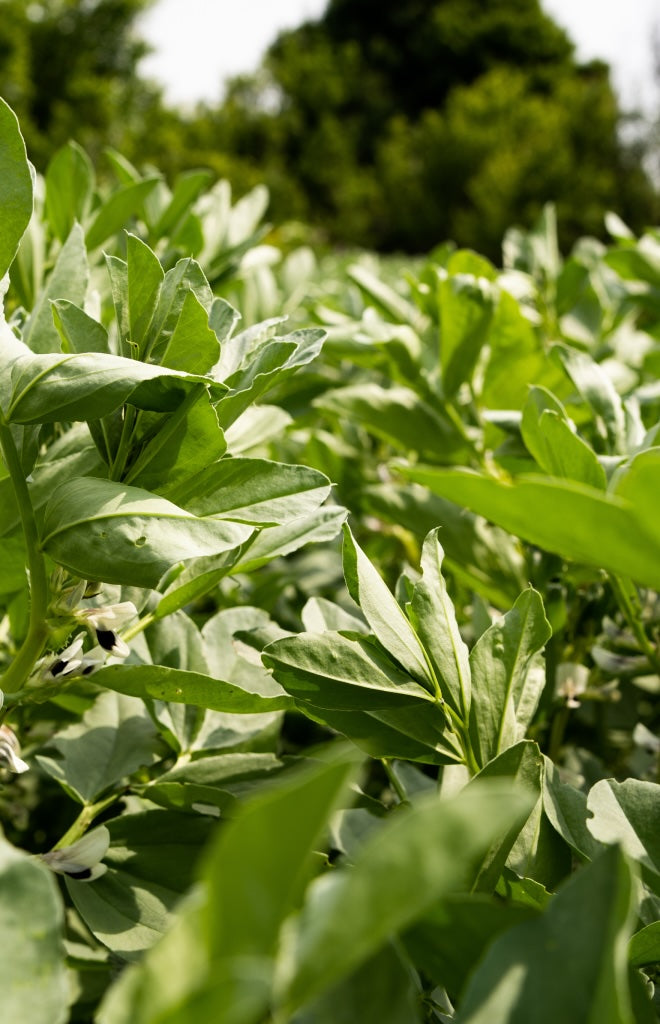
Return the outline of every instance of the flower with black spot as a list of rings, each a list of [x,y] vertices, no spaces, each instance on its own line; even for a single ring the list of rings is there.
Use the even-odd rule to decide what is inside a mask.
[[[85,610],[77,613],[77,619],[94,631],[98,645],[110,655],[121,658],[127,657],[130,652],[128,645],[118,636],[117,630],[128,621],[137,615],[137,610],[133,602],[122,602],[117,604]]]
[[[107,866],[101,862],[107,852],[110,841],[110,835],[108,829],[104,826],[100,826],[88,833],[79,840],[72,844],[40,855],[40,859],[53,871],[67,876],[75,880],[88,882],[98,878],[106,872]]]
[[[12,773],[21,774],[29,770],[29,766],[20,756],[20,745],[18,739],[12,729],[6,724],[0,725],[0,762],[4,764]]]

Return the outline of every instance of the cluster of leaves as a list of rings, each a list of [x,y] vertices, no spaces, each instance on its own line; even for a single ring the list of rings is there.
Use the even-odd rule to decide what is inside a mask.
[[[443,247],[415,270],[367,259],[353,263],[260,245],[263,189],[232,205],[228,185],[185,174],[171,188],[114,154],[115,183],[98,188],[90,162],[73,143],[58,152],[36,184],[13,111],[0,106],[0,262],[7,313],[0,326],[0,601],[2,812],[0,863],[3,1008],[12,1021],[183,1024],[206,1016],[232,1024],[350,1020],[394,1024],[533,1020],[625,1024],[658,1020],[653,981],[660,957],[660,875],[657,724],[660,533],[657,520],[660,296],[658,232],[636,239],[611,216],[612,247],[586,239],[562,262],[550,209],[533,232],[507,234],[502,272],[476,253]]]

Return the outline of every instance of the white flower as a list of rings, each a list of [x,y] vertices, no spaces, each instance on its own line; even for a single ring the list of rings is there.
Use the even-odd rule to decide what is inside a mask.
[[[133,602],[122,602],[117,604],[104,607],[98,607],[78,612],[76,616],[78,620],[86,625],[94,631],[99,645],[105,651],[117,657],[124,658],[128,656],[130,650],[126,643],[117,635],[117,629],[133,618],[137,616],[137,610]]]
[[[84,637],[84,633],[79,633],[70,645],[55,658],[47,668],[45,674],[47,678],[58,679],[76,672],[82,664],[83,659],[82,650]]]
[[[101,862],[107,852],[110,841],[110,835],[108,829],[104,826],[99,826],[71,845],[39,855],[50,869],[79,881],[93,881],[105,873],[107,869],[106,865]]]
[[[11,771],[15,773],[20,774],[29,770],[29,765],[20,758],[20,744],[15,734],[11,728],[5,724],[0,726],[0,761],[4,762]]]

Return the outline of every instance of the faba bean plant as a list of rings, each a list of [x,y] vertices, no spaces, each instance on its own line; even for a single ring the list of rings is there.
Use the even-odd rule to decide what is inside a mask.
[[[238,200],[204,171],[184,174],[171,186],[110,150],[102,177],[74,141],[56,154],[43,177],[34,174],[12,109],[0,101],[0,690],[0,986],[4,1019],[29,1024],[191,1024],[205,1018],[227,1024],[626,1023],[659,1020],[654,985],[660,953],[660,802],[658,798],[659,452],[660,232],[638,239],[612,214],[610,247],[585,238],[565,260],[558,251],[551,207],[533,231],[507,234],[502,268],[447,244],[416,262],[314,252],[261,223],[268,196],[259,188]]]

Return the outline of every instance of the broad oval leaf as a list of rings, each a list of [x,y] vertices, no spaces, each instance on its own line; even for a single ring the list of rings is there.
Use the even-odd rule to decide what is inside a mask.
[[[277,681],[293,696],[320,708],[343,710],[355,709],[368,711],[404,706],[420,701],[432,702],[434,697],[394,663],[373,643],[363,638],[350,639],[339,633],[329,631],[321,634],[303,634],[278,640],[265,648],[262,657],[265,665],[272,670]]]
[[[98,684],[121,693],[137,697],[191,705],[234,714],[251,714],[290,709],[293,705],[292,699],[273,682],[270,687],[264,687],[262,692],[248,689],[202,673],[156,665],[135,665],[128,664],[107,666],[96,673],[94,679]]]
[[[577,562],[607,569],[658,589],[660,585],[660,524],[635,508],[622,486],[622,494],[609,494],[576,482],[532,475],[521,477],[510,483],[468,470],[447,470],[429,466],[407,466],[399,463],[396,468],[402,475],[425,485],[433,492],[464,506],[528,541]]]
[[[201,556],[217,554],[240,545],[252,532],[252,527],[227,521],[200,519],[166,500],[141,489],[109,481],[81,477],[56,488],[45,510],[42,537],[42,547],[56,562],[83,578],[134,586],[154,588],[167,570],[180,561]]]
[[[7,422],[20,423],[41,423],[77,420],[95,420],[107,415],[128,401],[141,408],[159,411],[170,411],[176,408],[187,391],[201,383],[210,388],[212,394],[223,389],[206,378],[182,373],[138,361],[99,352],[90,352],[70,354],[54,353],[35,354],[6,328],[0,336],[0,357],[7,380],[2,389],[2,412]]]

